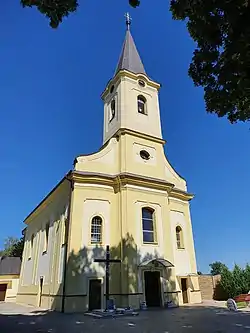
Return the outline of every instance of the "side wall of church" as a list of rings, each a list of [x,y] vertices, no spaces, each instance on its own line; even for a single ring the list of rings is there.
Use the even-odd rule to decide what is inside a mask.
[[[65,180],[35,213],[35,216],[31,216],[28,220],[25,236],[25,242],[21,272],[17,298],[17,302],[41,307],[47,309],[51,308],[60,310],[61,306],[61,299],[64,263],[65,247],[65,228],[67,221],[70,191],[70,185],[69,181]],[[49,226],[48,235],[46,238],[46,226]],[[41,278],[43,282],[41,287]]]

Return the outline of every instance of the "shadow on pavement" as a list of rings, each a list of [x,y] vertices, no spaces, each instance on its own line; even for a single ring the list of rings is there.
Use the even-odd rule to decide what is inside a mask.
[[[250,313],[247,314],[242,312],[232,313],[223,307],[203,306],[186,306],[178,308],[166,310],[152,309],[140,312],[139,316],[135,317],[121,317],[113,319],[95,319],[87,317],[82,314],[64,314],[48,311],[42,311],[36,310],[18,315],[10,314],[0,314],[0,332],[3,333],[60,333],[74,333],[103,332],[105,329],[115,333],[127,332],[133,329],[137,332],[145,333],[180,333],[184,332],[201,333],[240,333],[239,328],[250,328]]]

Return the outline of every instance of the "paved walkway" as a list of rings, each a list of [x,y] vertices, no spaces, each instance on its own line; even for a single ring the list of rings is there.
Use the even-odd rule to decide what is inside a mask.
[[[151,310],[142,312],[136,317],[125,317],[114,319],[95,319],[79,314],[65,314],[46,312],[41,313],[39,309],[13,304],[0,303],[0,333],[87,333],[91,332],[96,333],[124,333],[128,332],[141,333],[221,333],[241,333],[250,331],[250,313],[241,311],[236,313],[227,311],[225,308],[217,306],[205,304],[191,307],[186,306],[177,309],[165,310]]]

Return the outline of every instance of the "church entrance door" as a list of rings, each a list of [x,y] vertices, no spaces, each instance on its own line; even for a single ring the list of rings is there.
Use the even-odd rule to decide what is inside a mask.
[[[158,271],[145,271],[144,273],[145,293],[146,303],[148,307],[160,307],[161,305],[161,296],[160,277],[160,272]]]
[[[93,279],[89,280],[89,310],[100,309],[102,308],[101,303],[101,296],[102,291],[101,280],[99,279]]]
[[[187,280],[186,278],[182,278],[181,281],[181,286],[182,292],[183,302],[184,304],[188,303],[188,299],[187,288]]]
[[[0,284],[0,301],[5,301],[6,292],[7,288],[7,284]]]

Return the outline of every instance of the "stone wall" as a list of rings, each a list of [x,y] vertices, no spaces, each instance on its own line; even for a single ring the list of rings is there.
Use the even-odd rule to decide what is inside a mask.
[[[216,299],[218,298],[214,296],[217,294],[216,289],[217,289],[216,287],[218,283],[220,280],[221,276],[219,275],[211,276],[213,275],[199,275],[199,285],[200,287],[202,300],[209,300]]]

